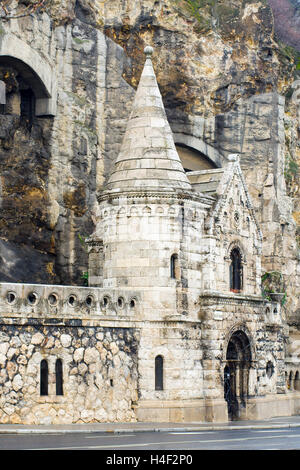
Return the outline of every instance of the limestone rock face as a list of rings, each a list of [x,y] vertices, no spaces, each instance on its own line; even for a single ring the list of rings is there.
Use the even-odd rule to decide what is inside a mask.
[[[218,166],[222,166],[230,153],[241,153],[240,160],[263,233],[264,270],[280,269],[289,281],[288,314],[297,319],[299,283],[297,275],[297,225],[299,221],[299,185],[297,177],[297,162],[299,158],[299,118],[296,97],[294,53],[274,37],[274,12],[276,33],[278,29],[276,1],[202,0],[163,0],[136,2],[132,0],[78,1],[55,0],[47,7],[31,16],[1,22],[0,54],[8,56],[7,44],[13,45],[18,40],[28,48],[27,60],[32,55],[31,66],[38,63],[37,70],[47,86],[45,70],[52,70],[53,76],[51,94],[57,110],[51,114],[36,115],[28,119],[22,98],[33,84],[33,77],[19,60],[0,61],[0,80],[6,84],[6,114],[1,114],[0,149],[0,280],[11,281],[71,284],[83,284],[82,273],[87,271],[87,255],[84,239],[94,231],[96,192],[101,190],[118,155],[144,63],[144,46],[149,45],[154,48],[152,60],[167,116],[177,144],[199,149],[209,158],[218,155]],[[33,92],[41,91],[35,82]],[[39,101],[38,109],[46,104]],[[20,48],[14,47],[15,56]]]

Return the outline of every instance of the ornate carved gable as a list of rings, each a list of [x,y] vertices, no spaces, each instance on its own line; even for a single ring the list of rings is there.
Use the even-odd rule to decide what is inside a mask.
[[[205,227],[208,233],[212,235],[225,234],[229,235],[229,239],[233,239],[252,238],[257,248],[260,249],[262,238],[262,234],[256,218],[249,193],[240,167],[238,155],[230,155],[228,165],[225,167],[216,190],[216,202],[210,211],[206,220]]]

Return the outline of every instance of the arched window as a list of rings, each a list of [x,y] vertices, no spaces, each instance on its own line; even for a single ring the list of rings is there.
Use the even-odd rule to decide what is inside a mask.
[[[48,395],[48,364],[46,360],[42,360],[40,366],[40,395],[43,396]]]
[[[272,362],[270,361],[268,361],[266,365],[266,374],[268,378],[271,378],[273,376],[274,372],[274,366]]]
[[[173,253],[170,259],[170,275],[172,279],[179,279],[179,270],[178,255]]]
[[[234,248],[231,252],[230,257],[231,261],[230,266],[230,290],[233,292],[240,292],[242,289],[243,280],[242,265],[242,260],[241,253],[239,249],[240,248]]]
[[[56,382],[56,395],[63,395],[63,370],[62,363],[61,359],[57,359],[56,362],[55,366]]]
[[[296,371],[294,382],[294,389],[298,391],[299,391],[300,387],[299,386],[299,371]]]
[[[291,390],[292,390],[293,386],[293,373],[291,370],[289,375],[288,382],[288,389]]]
[[[155,390],[163,390],[163,358],[161,355],[157,355],[155,359]]]

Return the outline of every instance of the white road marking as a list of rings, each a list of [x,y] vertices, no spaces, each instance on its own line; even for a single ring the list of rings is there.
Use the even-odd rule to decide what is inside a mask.
[[[53,448],[45,448],[29,449],[32,450],[54,450],[58,449],[63,450],[92,449],[112,449],[117,450],[121,448],[144,447],[154,445],[156,446],[161,444],[162,446],[173,444],[190,444],[197,443],[201,444],[206,443],[220,443],[241,441],[246,441],[257,440],[257,437],[248,437],[244,438],[232,438],[228,439],[206,440],[175,441],[161,442],[139,443],[121,444],[116,447],[116,444],[112,445],[105,446],[73,446]],[[280,437],[286,438],[289,437],[295,437],[294,433],[289,435],[275,436],[267,436],[259,438],[261,442],[264,439],[277,439]]]
[[[208,433],[209,432],[209,434],[215,434],[217,431],[205,431],[201,432],[191,431],[181,432],[177,431],[179,432],[169,432],[169,434],[174,435],[193,435],[208,434]]]
[[[114,434],[113,436],[111,435],[93,436],[85,436],[86,439],[96,439],[101,437],[102,438],[122,437],[134,437],[137,435],[132,433],[133,434]]]
[[[287,432],[291,431],[289,429],[285,430],[275,430],[271,429],[273,430],[252,430],[253,432],[262,433],[267,433],[274,432],[272,433],[281,432]]]

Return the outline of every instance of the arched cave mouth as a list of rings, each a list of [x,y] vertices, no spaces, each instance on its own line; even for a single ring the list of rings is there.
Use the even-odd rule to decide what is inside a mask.
[[[184,169],[186,172],[207,170],[212,169],[216,169],[218,168],[215,163],[204,154],[200,151],[186,145],[180,143],[176,143],[176,148]]]

